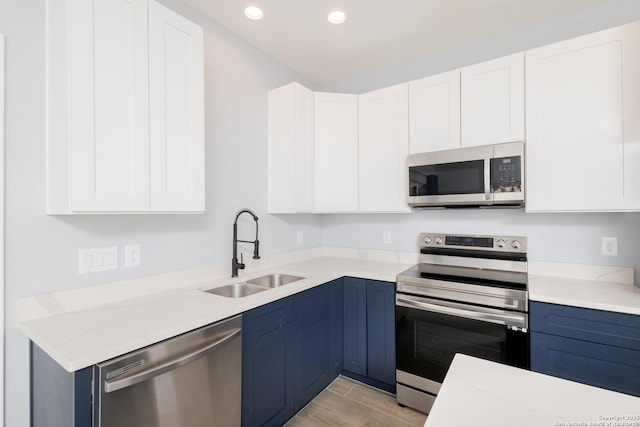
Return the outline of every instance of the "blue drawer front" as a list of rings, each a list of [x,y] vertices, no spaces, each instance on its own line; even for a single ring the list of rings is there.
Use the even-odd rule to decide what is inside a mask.
[[[640,351],[640,316],[560,305],[536,302],[530,302],[530,330],[538,332],[543,332],[549,334]]]

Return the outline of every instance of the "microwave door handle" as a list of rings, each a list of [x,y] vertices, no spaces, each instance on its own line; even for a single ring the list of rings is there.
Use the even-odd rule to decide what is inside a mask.
[[[436,304],[428,303],[405,298],[398,296],[396,300],[398,305],[409,307],[414,307],[422,310],[436,312],[436,313],[452,315],[469,319],[495,323],[508,326],[517,326],[527,328],[526,322],[523,316],[505,314],[478,312]]]
[[[492,153],[488,151],[485,151],[484,156],[484,180],[485,196],[485,200],[487,201],[491,200],[491,192],[490,169]]]

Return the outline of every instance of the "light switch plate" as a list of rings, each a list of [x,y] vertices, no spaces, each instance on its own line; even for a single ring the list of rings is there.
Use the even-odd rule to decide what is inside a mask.
[[[79,257],[79,274],[84,274],[97,272],[118,269],[118,247],[106,247],[104,248],[82,249],[78,251]]]

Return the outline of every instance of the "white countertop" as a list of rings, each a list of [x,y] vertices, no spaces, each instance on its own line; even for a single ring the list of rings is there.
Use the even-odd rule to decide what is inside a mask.
[[[64,368],[72,372],[237,314],[344,276],[350,276],[394,282],[396,275],[418,262],[418,254],[342,248],[316,248],[308,250],[270,256],[256,262],[247,261],[247,271],[241,271],[241,278],[230,279],[227,264],[183,271],[28,297],[19,299],[18,326],[26,335]],[[538,263],[529,261],[529,291],[531,300],[600,309],[640,315],[640,289],[633,285],[633,268],[583,266],[572,264]],[[233,299],[202,292],[198,289],[216,287],[239,282],[273,272],[304,276],[303,280],[243,298]]]
[[[634,286],[633,269],[620,267],[586,266],[579,265],[536,262],[530,262],[529,275],[529,301],[534,301],[551,303],[640,315],[640,287]]]
[[[457,354],[451,365],[424,427],[458,427],[462,426],[485,427],[496,427],[529,426],[533,427],[586,426],[640,426],[640,398],[553,377],[464,355]]]
[[[344,276],[352,276],[361,278],[394,282],[396,274],[412,266],[416,261],[403,262],[402,257],[392,257],[392,261],[381,261],[375,251],[358,251],[346,253],[337,251],[342,257],[316,255],[298,262],[241,273],[241,278],[230,279],[227,271],[222,278],[203,280],[201,275],[186,271],[179,287],[130,298],[116,299],[115,294],[122,295],[123,284],[115,283],[111,292],[106,284],[94,290],[88,289],[78,290],[82,297],[71,291],[25,298],[18,309],[21,314],[18,325],[24,333],[67,371],[72,372],[237,314]],[[242,298],[228,298],[199,291],[238,282],[274,272],[302,276],[306,279]],[[94,301],[105,301],[110,299],[114,301],[96,306]],[[161,284],[168,280],[160,275],[157,280]],[[174,281],[180,279],[178,275],[171,275]],[[127,286],[132,286],[132,281],[127,281]]]

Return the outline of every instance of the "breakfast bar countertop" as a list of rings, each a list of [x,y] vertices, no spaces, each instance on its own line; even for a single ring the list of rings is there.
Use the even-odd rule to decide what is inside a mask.
[[[457,353],[454,358],[424,427],[457,427],[462,426],[485,427],[510,427],[515,426],[532,427],[591,426],[640,426],[640,398],[578,383]]]

